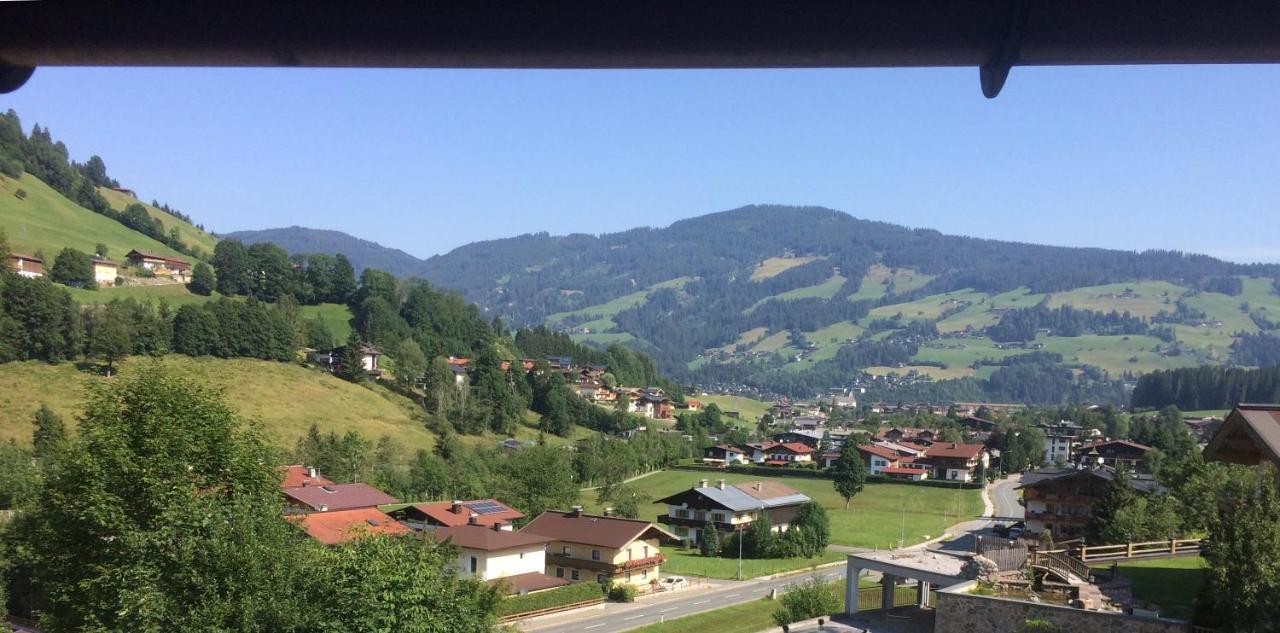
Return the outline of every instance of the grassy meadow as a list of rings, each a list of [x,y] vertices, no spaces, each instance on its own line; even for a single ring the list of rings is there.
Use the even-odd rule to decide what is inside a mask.
[[[159,220],[163,223],[166,233],[174,227],[178,227],[182,241],[190,245],[199,247],[208,257],[212,256],[213,250],[218,240],[208,233],[195,227],[191,224],[168,213],[121,192],[106,188],[99,187],[98,191],[113,209],[122,211],[131,204],[142,204],[150,216]]]
[[[1118,573],[1130,579],[1132,594],[1136,600],[1149,602],[1159,606],[1162,616],[1179,619],[1189,619],[1193,613],[1196,600],[1207,564],[1203,557],[1191,557],[1125,562],[1121,562],[1117,569]],[[1110,569],[1110,564],[1094,566],[1098,570]]]

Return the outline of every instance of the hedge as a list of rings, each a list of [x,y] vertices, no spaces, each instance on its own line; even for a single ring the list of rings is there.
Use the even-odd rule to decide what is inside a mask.
[[[521,595],[508,596],[499,603],[497,611],[499,617],[503,617],[597,599],[603,599],[604,595],[602,586],[595,582],[577,582],[576,583],[558,588]]]
[[[798,468],[735,465],[725,468],[703,465],[673,465],[670,469],[677,470],[718,473],[744,474],[753,476],[814,478],[831,479],[829,471]],[[959,483],[954,481],[929,479],[916,481],[892,478],[881,475],[866,475],[865,479],[866,483],[891,483],[931,487],[950,488],[977,489],[984,487],[982,483]]]

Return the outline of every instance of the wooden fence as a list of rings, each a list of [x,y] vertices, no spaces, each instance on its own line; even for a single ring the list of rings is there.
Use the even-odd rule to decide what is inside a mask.
[[[1123,544],[1111,545],[1080,546],[1075,553],[1078,558],[1085,563],[1100,562],[1137,558],[1157,558],[1196,554],[1201,553],[1204,543],[1202,539],[1171,539],[1163,541],[1133,542]]]
[[[545,608],[507,615],[499,619],[499,623],[508,623],[513,621],[575,609],[599,604],[604,602],[604,597]]]

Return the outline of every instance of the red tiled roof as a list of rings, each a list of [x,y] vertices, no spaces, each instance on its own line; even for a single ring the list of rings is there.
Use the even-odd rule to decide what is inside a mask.
[[[424,514],[430,523],[446,526],[462,526],[468,524],[473,513],[478,524],[484,526],[489,526],[495,523],[507,523],[524,518],[524,514],[494,499],[461,501],[462,507],[457,511],[453,510],[453,502],[417,503],[410,507]],[[502,510],[481,514],[467,507],[470,504],[493,504],[501,506]]]
[[[725,444],[719,444],[714,447],[722,450],[726,452],[731,452],[739,454],[745,454],[745,451],[743,449],[733,446]]]
[[[800,442],[793,442],[789,443],[781,444],[774,448],[781,448],[793,453],[800,454],[807,454],[812,453],[814,449]]]
[[[862,452],[882,457],[887,459],[894,460],[899,459],[899,455],[894,451],[885,447],[877,445],[860,445],[856,448]]]
[[[985,446],[981,444],[936,443],[928,448],[926,452],[926,457],[956,458],[977,459],[985,448]]]
[[[678,538],[647,521],[642,520],[584,514],[554,510],[548,510],[537,517],[523,528],[520,532],[549,537],[556,540],[618,549],[639,538],[660,538],[674,540]]]
[[[895,466],[892,466],[882,469],[881,473],[890,474],[917,475],[927,474],[928,471],[924,469]]]
[[[312,478],[309,474],[309,468],[303,465],[290,465],[277,468],[283,475],[282,488],[292,488],[306,486],[312,486],[329,485],[335,483],[330,480],[318,475]]]
[[[490,585],[507,585],[509,594],[518,594],[522,592],[533,592],[571,584],[571,580],[564,578],[556,578],[537,571],[494,579],[487,581]]]
[[[912,450],[924,452],[929,448],[925,446],[904,441],[900,441],[898,442],[894,442],[898,445]]]
[[[412,533],[410,529],[375,508],[359,508],[355,509],[287,516],[286,519],[300,526],[314,539],[325,545],[333,545],[348,541],[358,536],[362,533],[400,535]]]
[[[397,503],[398,499],[364,483],[353,483],[349,484],[334,484],[289,488],[282,491],[295,504],[304,506],[316,511],[332,511],[373,507],[384,504]],[[320,510],[323,505],[328,510]]]

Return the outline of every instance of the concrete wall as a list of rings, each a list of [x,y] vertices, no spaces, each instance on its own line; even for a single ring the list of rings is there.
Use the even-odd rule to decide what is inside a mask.
[[[1144,619],[1126,615],[1084,610],[1056,605],[1040,604],[971,594],[967,592],[977,583],[969,582],[940,591],[937,595],[934,633],[970,633],[974,631],[1020,631],[1028,619],[1046,620],[1056,625],[1061,633],[1185,633],[1188,625],[1181,621]]]

